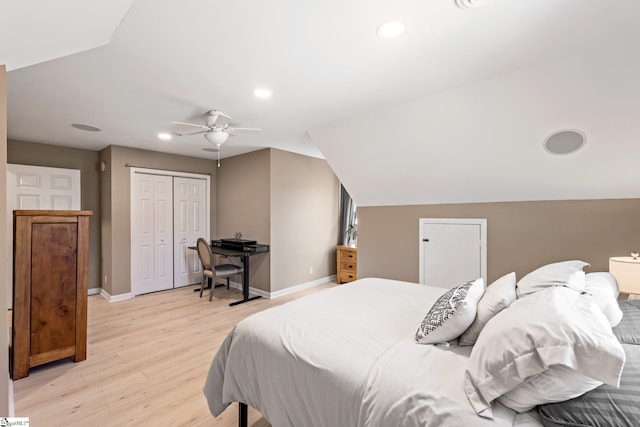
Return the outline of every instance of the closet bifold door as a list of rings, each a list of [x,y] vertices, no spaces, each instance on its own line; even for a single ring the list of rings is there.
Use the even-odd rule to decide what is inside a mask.
[[[14,216],[14,291],[12,333],[12,378],[16,380],[28,376],[30,367],[70,357],[77,361],[86,360],[86,342],[88,267],[88,230],[90,211],[36,211],[16,210]]]

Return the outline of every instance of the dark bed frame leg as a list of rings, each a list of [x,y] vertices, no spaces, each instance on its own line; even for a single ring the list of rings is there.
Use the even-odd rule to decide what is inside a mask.
[[[247,404],[240,402],[239,403],[239,427],[248,427],[248,408]]]

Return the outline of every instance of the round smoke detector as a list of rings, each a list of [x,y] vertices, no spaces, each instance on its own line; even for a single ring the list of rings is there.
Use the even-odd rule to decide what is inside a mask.
[[[543,146],[546,151],[552,154],[560,155],[571,154],[579,150],[585,145],[586,137],[584,133],[578,130],[562,130],[554,133],[545,139]]]

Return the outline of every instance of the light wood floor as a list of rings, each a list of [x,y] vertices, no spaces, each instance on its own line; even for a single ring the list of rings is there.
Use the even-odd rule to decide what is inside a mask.
[[[14,382],[15,413],[20,417],[30,417],[30,427],[81,426],[237,426],[238,409],[235,404],[215,420],[209,412],[202,389],[210,363],[223,339],[237,322],[256,312],[335,285],[330,283],[272,300],[261,299],[230,308],[228,303],[241,297],[238,291],[216,288],[214,294],[218,299],[199,298],[193,286],[141,296],[125,301],[110,303],[99,296],[90,296],[88,308],[88,347],[87,360],[77,363],[66,360],[31,369],[29,377]],[[257,411],[249,409],[249,425],[256,427],[270,427]]]

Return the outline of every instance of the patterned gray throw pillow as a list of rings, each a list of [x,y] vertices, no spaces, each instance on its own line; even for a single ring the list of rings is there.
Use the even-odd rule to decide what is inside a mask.
[[[461,335],[472,323],[476,315],[478,302],[484,291],[484,283],[482,278],[460,285],[445,292],[432,306],[417,330],[415,337],[416,343],[425,344],[441,343],[452,340]]]

